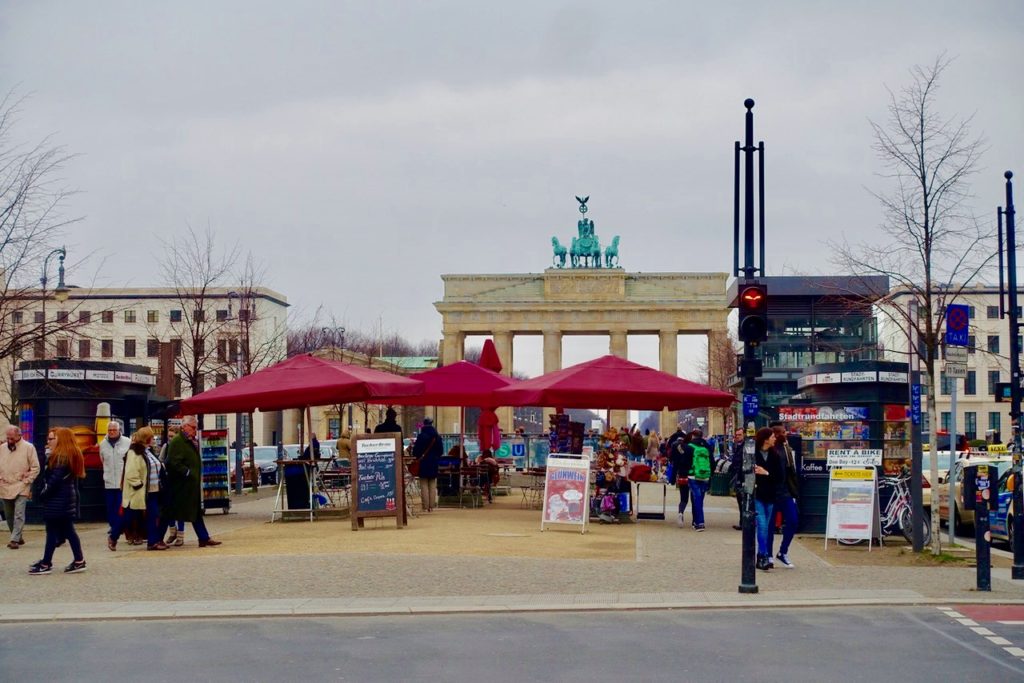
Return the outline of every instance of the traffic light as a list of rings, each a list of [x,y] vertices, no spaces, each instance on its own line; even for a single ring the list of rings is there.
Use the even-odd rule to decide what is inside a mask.
[[[738,335],[741,342],[757,344],[767,339],[767,289],[766,285],[758,283],[740,285],[738,302],[739,314],[739,330]]]

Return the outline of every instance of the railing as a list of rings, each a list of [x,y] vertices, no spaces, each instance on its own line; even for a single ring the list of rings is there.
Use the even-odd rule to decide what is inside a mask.
[[[524,470],[529,468],[546,466],[546,462],[550,451],[549,438],[543,435],[528,435],[521,437],[525,442],[525,454],[521,456],[513,455],[510,450],[508,454],[499,453],[497,457],[512,457],[516,470]],[[463,444],[469,459],[475,459],[480,453],[479,441],[476,435],[465,435]],[[443,434],[442,438],[445,455],[458,444],[460,438],[458,434]],[[584,437],[584,446],[593,446],[596,453],[598,444],[597,438],[591,437]],[[503,437],[502,441],[503,447],[507,448],[510,443],[510,437]]]

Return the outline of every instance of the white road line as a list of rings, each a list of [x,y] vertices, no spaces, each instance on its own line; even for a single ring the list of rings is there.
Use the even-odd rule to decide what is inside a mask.
[[[1017,647],[1004,647],[1004,650],[1010,654],[1015,657],[1019,657],[1024,658],[1024,649]]]
[[[945,613],[949,616],[953,618],[964,618],[964,615],[960,614],[959,612],[953,611],[949,611]]]
[[[968,618],[959,618],[955,620],[961,624],[961,625],[974,627],[978,625],[976,621]]]
[[[987,639],[994,644],[1001,646],[1005,646],[1012,645],[1011,641],[999,636],[988,636]]]
[[[1024,620],[1006,620],[1002,621],[998,621],[997,623],[1005,625],[1024,625]]]
[[[980,635],[987,636],[995,635],[994,632],[984,627],[978,626],[970,628],[971,630]]]

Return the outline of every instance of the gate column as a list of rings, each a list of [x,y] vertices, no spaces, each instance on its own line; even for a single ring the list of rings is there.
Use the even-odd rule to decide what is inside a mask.
[[[678,377],[678,331],[674,329],[659,331],[659,370]],[[663,439],[675,432],[678,421],[676,412],[663,410],[660,417],[660,423],[659,436]]]
[[[513,332],[505,330],[495,330],[492,334],[496,350],[502,365],[501,375],[511,376],[513,364]],[[499,424],[503,434],[513,434],[514,428],[513,407],[501,407],[496,409],[496,413],[499,419]]]
[[[610,330],[610,336],[609,353],[623,359],[628,359],[628,333],[625,329]],[[610,410],[608,415],[609,427],[613,427],[617,429],[622,426],[629,427],[628,418],[629,414],[627,410],[620,410]],[[595,408],[601,408],[601,406],[592,406]]]

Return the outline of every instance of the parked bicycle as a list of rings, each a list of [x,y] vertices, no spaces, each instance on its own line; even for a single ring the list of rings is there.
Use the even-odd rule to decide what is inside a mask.
[[[912,524],[913,510],[909,486],[909,476],[884,476],[879,479],[878,490],[879,500],[885,500],[884,492],[892,490],[885,507],[880,516],[880,525],[883,536],[892,536],[900,531],[908,542],[913,542],[913,528]],[[929,516],[926,511],[921,517],[923,545],[931,544],[931,526]],[[855,545],[864,541],[862,539],[845,539],[839,538],[838,543],[845,545]]]

